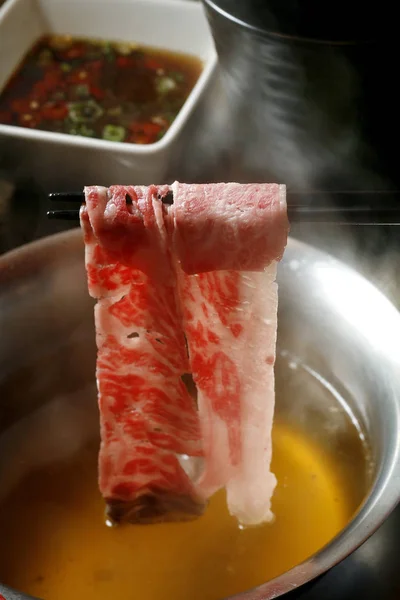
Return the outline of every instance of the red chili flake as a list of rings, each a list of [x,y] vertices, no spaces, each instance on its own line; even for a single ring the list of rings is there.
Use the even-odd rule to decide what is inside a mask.
[[[44,119],[49,120],[64,120],[68,115],[68,109],[65,102],[48,102],[41,108],[41,115]]]
[[[140,144],[147,144],[152,143],[156,141],[158,135],[162,129],[162,126],[151,122],[137,123],[134,122],[129,126],[130,134],[127,139],[128,142]]]
[[[118,67],[122,67],[122,68],[131,66],[132,63],[133,65],[133,61],[129,58],[131,57],[122,56],[118,56],[116,60],[116,63]]]
[[[105,91],[98,87],[94,85],[90,85],[89,88],[90,95],[94,97],[97,100],[101,100],[103,99],[105,95]]]
[[[137,58],[133,56],[118,56],[116,59],[116,63],[118,67],[123,68],[133,68],[137,66],[138,64]]]
[[[163,65],[159,62],[157,60],[150,58],[146,58],[148,59],[145,59],[143,64],[145,68],[152,70],[156,70],[164,68],[163,67]]]
[[[46,85],[41,81],[38,81],[33,87],[31,98],[33,100],[40,102],[46,99],[48,95],[48,90]]]

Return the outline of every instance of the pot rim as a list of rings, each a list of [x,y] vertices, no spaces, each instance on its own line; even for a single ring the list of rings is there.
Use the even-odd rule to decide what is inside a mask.
[[[371,44],[375,42],[375,39],[345,40],[333,40],[313,38],[299,35],[280,33],[255,26],[225,10],[214,0],[202,0],[211,10],[235,24],[253,33],[261,36],[265,38],[269,37],[277,41],[286,42],[299,42],[316,45],[337,46],[353,46],[361,44]]]

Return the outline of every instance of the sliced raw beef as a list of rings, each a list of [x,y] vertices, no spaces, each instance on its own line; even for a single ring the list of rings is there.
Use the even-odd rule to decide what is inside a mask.
[[[181,519],[201,513],[204,505],[178,460],[177,454],[201,456],[201,448],[198,417],[194,401],[189,395],[181,378],[189,369],[186,347],[176,295],[175,282],[163,219],[163,208],[155,188],[139,188],[116,186],[108,189],[97,187],[86,188],[86,205],[81,211],[81,222],[85,233],[87,270],[90,294],[98,300],[95,310],[95,316],[98,351],[97,376],[102,439],[99,462],[100,489],[107,502],[110,517],[117,521],[144,522],[167,518]]]
[[[285,185],[241,185],[236,183],[199,185],[188,185],[175,182],[172,187],[174,198],[173,210],[175,251],[181,266],[180,286],[184,320],[184,328],[188,343],[191,369],[196,386],[205,457],[205,469],[197,485],[200,492],[208,497],[221,487],[226,487],[229,511],[244,524],[249,525],[271,520],[270,502],[276,481],[270,470],[272,451],[271,436],[275,399],[274,370],[277,323],[277,308],[276,261],[281,259],[286,245],[288,229]]]
[[[281,260],[287,240],[288,227],[285,186],[276,184],[251,184],[225,183],[201,185],[197,184],[183,184],[176,182],[172,185],[174,200],[173,212],[175,221],[174,238],[176,252],[184,271],[189,274],[199,273],[217,270],[262,271],[274,260]]]
[[[188,343],[191,368],[196,387],[205,458],[205,468],[197,485],[200,493],[208,497],[222,487],[226,487],[229,512],[243,524],[252,525],[271,520],[270,502],[276,481],[270,470],[272,450],[271,437],[275,398],[274,385],[274,372],[277,320],[277,308],[276,261],[263,272],[217,271],[195,275],[181,274],[181,295],[184,306],[184,327]]]
[[[270,504],[276,478],[270,473],[272,424],[274,405],[274,371],[277,318],[276,262],[283,254],[288,232],[284,186],[227,184],[189,185],[175,183],[171,186],[86,188],[86,207],[82,209],[81,220],[85,233],[87,267],[90,293],[97,298],[96,319],[98,354],[97,372],[101,418],[100,487],[115,520],[153,521],[159,518],[180,518],[202,512],[207,498],[222,487],[226,487],[229,510],[244,524],[255,524],[272,519]],[[196,481],[190,480],[178,459],[183,454],[192,457],[204,457],[204,469]],[[185,373],[191,373],[197,387],[198,409],[181,380]],[[160,199],[172,190],[175,204],[167,208]]]

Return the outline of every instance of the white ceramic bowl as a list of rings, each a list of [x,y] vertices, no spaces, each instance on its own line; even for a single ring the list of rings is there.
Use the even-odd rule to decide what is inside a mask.
[[[195,55],[204,62],[204,68],[201,75],[179,114],[164,137],[154,144],[142,145],[113,142],[0,124],[0,148],[14,163],[30,172],[45,187],[60,190],[92,183],[108,185],[115,183],[135,183],[140,184],[161,183],[167,168],[168,159],[190,114],[207,86],[217,61],[213,42],[201,3],[182,0],[8,0],[0,11],[0,90],[4,88],[7,81],[33,43],[43,34],[52,33],[138,43]]]

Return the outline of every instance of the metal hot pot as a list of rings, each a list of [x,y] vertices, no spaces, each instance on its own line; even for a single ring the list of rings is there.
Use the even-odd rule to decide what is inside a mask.
[[[373,461],[372,483],[359,511],[345,529],[325,547],[309,559],[281,576],[237,597],[246,600],[265,600],[277,597],[317,578],[355,550],[383,523],[400,498],[400,347],[400,315],[393,305],[369,282],[353,270],[324,253],[291,238],[279,270],[280,303],[278,345],[317,372],[340,383],[347,405],[358,418],[370,443]],[[29,462],[39,465],[60,457],[69,452],[77,452],[88,436],[98,437],[98,419],[94,378],[95,352],[92,309],[93,304],[87,293],[82,236],[77,230],[46,238],[3,255],[0,261],[0,494],[5,493],[23,473]],[[57,418],[57,407],[46,412],[46,429],[50,440],[43,445],[35,442],[45,437],[43,430],[27,432],[18,439],[8,434],[14,425],[35,412],[50,406],[55,397],[64,402],[62,419]],[[26,596],[0,585],[0,599],[23,600]],[[18,470],[11,459],[22,447],[25,453]]]

